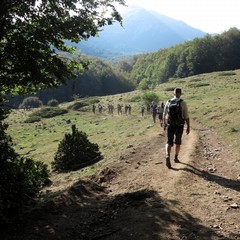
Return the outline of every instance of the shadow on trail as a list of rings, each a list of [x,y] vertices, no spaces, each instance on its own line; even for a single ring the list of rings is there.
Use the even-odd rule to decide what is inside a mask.
[[[123,194],[117,196],[108,203],[112,208],[116,210],[115,206],[117,206],[117,211],[115,216],[111,221],[111,229],[119,230],[108,236],[99,237],[95,239],[114,240],[120,240],[124,239],[129,240],[145,240],[149,239],[153,240],[166,239],[195,239],[210,240],[220,236],[211,229],[201,225],[198,219],[194,218],[186,212],[176,211],[177,201],[170,201],[163,198],[155,191],[145,189],[140,191]]]
[[[157,192],[147,189],[118,195],[113,197],[107,194],[105,189],[94,182],[88,181],[80,181],[71,188],[59,199],[52,201],[47,205],[28,215],[19,228],[2,238],[6,240],[15,239],[22,240],[59,239],[63,240],[67,239],[76,240],[149,240],[172,239],[177,240],[183,239],[190,240],[198,239],[205,240],[213,240],[221,238],[216,231],[201,225],[200,220],[194,218],[188,213],[176,208],[178,205],[178,201],[169,201],[160,196]],[[231,239],[223,238],[227,240]]]
[[[190,172],[196,175],[209,181],[214,182],[226,188],[229,188],[239,192],[240,190],[240,182],[237,180],[228,179],[214,174],[207,172],[209,171],[200,170],[193,166],[189,164],[181,162],[180,164],[186,165],[188,167],[182,168],[177,168],[179,169],[173,168],[173,170],[178,171],[183,171]]]

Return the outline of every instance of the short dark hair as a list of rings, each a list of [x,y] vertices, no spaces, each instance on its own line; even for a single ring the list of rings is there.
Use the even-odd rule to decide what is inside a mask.
[[[181,95],[182,91],[181,88],[175,88],[174,91],[175,95],[176,93],[180,93]]]

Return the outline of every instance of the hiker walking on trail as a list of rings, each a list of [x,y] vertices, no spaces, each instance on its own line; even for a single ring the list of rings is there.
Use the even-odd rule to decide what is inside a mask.
[[[185,122],[187,126],[186,133],[189,134],[190,130],[190,121],[188,113],[188,110],[186,102],[182,99],[181,98],[182,93],[181,88],[175,88],[174,91],[174,97],[166,102],[164,109],[163,117],[164,123],[164,129],[166,128],[167,141],[166,146],[166,166],[171,169],[171,164],[170,159],[171,149],[175,142],[175,154],[174,161],[175,163],[179,163],[178,155],[179,155],[181,143],[182,143],[182,135],[184,130],[184,126]]]
[[[147,114],[150,114],[151,110],[151,108],[150,104],[147,104]]]
[[[96,106],[94,103],[92,106],[92,111],[95,115]]]
[[[163,115],[164,107],[164,103],[160,103],[162,104],[158,106],[157,111],[159,118],[161,128],[163,125]]]
[[[128,108],[128,114],[131,115],[132,107],[129,103]]]
[[[144,105],[141,105],[140,109],[142,117],[143,115],[144,117],[144,112],[145,108]]]
[[[156,122],[157,110],[157,105],[153,100],[151,104],[151,109],[153,121],[155,123]]]

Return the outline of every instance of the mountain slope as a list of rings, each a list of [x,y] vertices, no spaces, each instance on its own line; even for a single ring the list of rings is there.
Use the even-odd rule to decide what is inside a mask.
[[[205,33],[188,25],[181,21],[176,20],[166,16],[140,8],[130,8],[128,11],[122,14],[123,20],[123,28],[119,24],[115,24],[108,26],[107,25],[101,33],[100,31],[99,37],[91,38],[86,42],[80,43],[76,46],[84,53],[92,53],[94,56],[94,50],[98,49],[96,56],[103,49],[109,53],[112,52],[116,56],[117,54],[122,55],[135,54],[147,52],[153,52],[163,48],[167,48],[179,43],[198,37],[203,37]]]

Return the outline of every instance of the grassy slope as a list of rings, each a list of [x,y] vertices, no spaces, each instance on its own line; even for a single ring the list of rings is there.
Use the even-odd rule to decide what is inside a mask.
[[[73,179],[79,176],[88,175],[103,168],[120,157],[130,145],[135,146],[144,141],[152,135],[157,134],[162,131],[157,123],[154,127],[150,115],[143,117],[140,116],[139,108],[142,102],[133,103],[129,100],[135,95],[141,94],[136,91],[131,93],[121,94],[104,97],[99,98],[105,109],[102,115],[98,114],[94,115],[89,108],[89,112],[71,112],[65,115],[43,120],[38,123],[27,124],[23,122],[29,113],[24,113],[19,111],[15,111],[9,116],[8,121],[10,125],[8,131],[13,138],[17,152],[23,154],[27,154],[34,159],[43,161],[49,164],[53,159],[59,143],[63,138],[65,132],[71,132],[71,124],[76,124],[78,129],[87,133],[90,141],[98,144],[104,156],[104,160],[94,166],[89,167],[83,170],[70,174],[65,174],[65,177]],[[239,146],[240,142],[239,134],[240,128],[240,107],[238,104],[238,100],[240,85],[240,70],[229,72],[219,72],[207,74],[203,74],[179,80],[174,80],[164,84],[159,85],[155,90],[160,96],[160,102],[165,102],[167,99],[172,97],[172,91],[167,90],[176,86],[182,87],[184,92],[183,98],[187,101],[191,118],[195,119],[210,128],[217,132],[240,154]],[[117,115],[116,107],[117,103],[130,103],[133,108],[131,116]],[[115,106],[115,113],[112,117],[106,113],[106,107],[108,102],[113,102]],[[64,104],[60,107],[66,107],[68,104]],[[71,119],[71,123],[66,122]],[[61,178],[62,174],[57,177]],[[122,97],[122,101],[118,100]]]
[[[183,97],[188,103],[190,113],[192,118],[195,119],[204,125],[214,130],[226,140],[240,155],[239,147],[240,141],[239,137],[240,125],[240,107],[238,101],[240,90],[240,69],[235,71],[225,72],[218,72],[190,77],[182,80],[179,86],[182,87],[185,93]],[[176,81],[170,85],[175,85]]]

